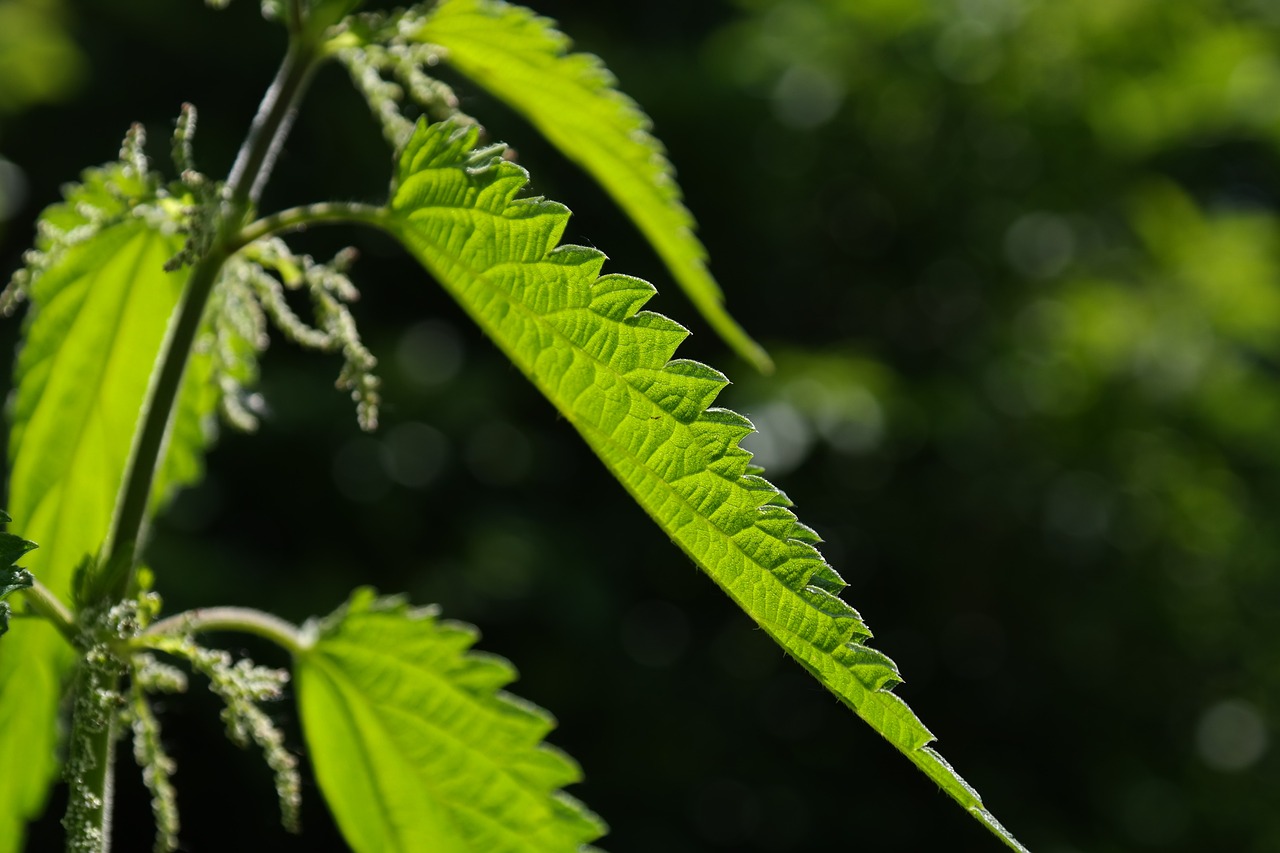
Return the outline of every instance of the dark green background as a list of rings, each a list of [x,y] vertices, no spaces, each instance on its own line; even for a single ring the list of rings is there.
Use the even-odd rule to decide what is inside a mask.
[[[1036,852],[1280,850],[1280,762],[1275,745],[1280,689],[1280,543],[1273,518],[1280,501],[1280,158],[1280,12],[1263,0],[929,0],[670,2],[638,4],[539,3],[584,49],[599,53],[656,121],[735,315],[775,353],[778,375],[761,379],[723,350],[611,202],[505,109],[460,83],[464,107],[516,147],[537,191],[575,210],[568,237],[608,252],[612,270],[645,276],[663,292],[650,305],[694,330],[681,354],[712,362],[736,382],[720,401],[753,417],[764,433],[753,446],[852,587],[846,592],[908,679],[899,691],[940,738],[939,747],[1014,833]],[[275,342],[262,364],[268,414],[255,437],[222,431],[204,484],[179,498],[148,552],[170,609],[226,603],[270,608],[295,621],[332,610],[355,584],[374,584],[481,626],[484,649],[510,657],[523,673],[515,691],[553,711],[562,724],[551,740],[582,762],[588,780],[572,790],[611,823],[610,851],[999,850],[994,840],[771,644],[635,507],[554,413],[432,283],[383,238],[359,232],[306,234],[296,245],[322,256],[349,241],[360,248],[358,321],[385,377],[382,432],[362,437],[349,403],[329,386],[340,365]],[[159,164],[181,102],[198,105],[197,161],[209,174],[224,175],[284,41],[247,0],[217,14],[197,2],[0,0],[57,26],[0,33],[0,152],[22,170],[28,190],[0,229],[0,274],[15,269],[37,213],[82,166],[112,159],[129,121],[145,123]],[[317,790],[308,786],[301,839],[277,829],[268,773],[221,739],[216,706],[200,688],[165,702],[166,737],[178,762],[185,849],[343,850]],[[391,156],[338,67],[319,76],[264,201],[266,209],[324,198],[380,200]],[[120,764],[119,849],[149,848],[146,798],[126,757]],[[58,850],[57,797],[31,848]],[[277,652],[248,643],[230,646],[284,664]],[[299,744],[292,704],[277,709]]]

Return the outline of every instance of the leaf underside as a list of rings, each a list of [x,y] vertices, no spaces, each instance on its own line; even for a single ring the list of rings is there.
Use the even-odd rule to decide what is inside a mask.
[[[707,252],[694,233],[694,219],[682,202],[674,171],[661,143],[651,134],[651,121],[634,101],[616,88],[616,79],[596,55],[569,52],[572,42],[549,21],[522,7],[495,0],[442,0],[427,17],[417,37],[441,48],[443,60],[516,110],[565,154],[598,181],[647,237],[675,279],[716,332],[743,357],[765,371],[772,367],[768,356],[724,310],[722,292],[706,267]]]
[[[605,257],[595,249],[557,245],[570,214],[562,205],[536,198],[517,199],[528,173],[493,150],[474,151],[478,133],[446,122],[417,129],[400,157],[386,224],[571,423],[638,502],[679,545],[752,618],[830,690],[1013,849],[1023,849],[984,808],[976,792],[928,745],[935,739],[892,688],[902,681],[892,660],[863,643],[871,634],[853,609],[836,596],[845,584],[817,551],[818,535],[797,520],[786,497],[749,466],[750,454],[738,444],[753,428],[743,416],[710,405],[728,380],[708,366],[672,357],[688,331],[663,316],[638,309],[655,293],[651,285],[632,277],[599,274]]]
[[[603,823],[574,800],[556,790],[581,778],[575,762],[541,742],[555,721],[545,712],[500,690],[516,676],[507,661],[469,650],[478,634],[471,626],[437,619],[431,610],[411,610],[397,599],[377,599],[366,588],[325,622],[314,645],[298,655],[295,661],[302,725],[319,784],[348,843],[359,853],[408,853],[412,851],[544,853],[577,850],[604,833]]]
[[[157,353],[186,278],[186,272],[166,273],[163,265],[182,247],[183,239],[154,206],[145,217],[136,211],[155,200],[156,182],[121,163],[85,172],[83,183],[67,188],[65,202],[46,209],[41,220],[65,235],[90,230],[88,238],[59,246],[45,233],[37,247],[50,255],[30,289],[31,303],[15,373],[16,395],[11,413],[9,507],[27,535],[42,545],[27,561],[34,574],[63,601],[71,600],[73,573],[83,560],[96,554],[108,531]],[[61,683],[73,661],[70,649],[47,623],[33,620],[0,642],[0,767],[22,767],[22,773],[0,773],[0,853],[10,853],[21,848],[24,822],[38,816],[57,769],[57,725]],[[177,486],[198,478],[204,435],[192,406],[206,406],[187,382],[153,494],[153,505]]]

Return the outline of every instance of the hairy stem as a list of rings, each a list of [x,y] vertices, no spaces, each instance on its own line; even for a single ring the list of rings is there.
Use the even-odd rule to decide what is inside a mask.
[[[357,203],[327,202],[290,208],[273,214],[246,225],[237,236],[237,246],[243,246],[268,236],[303,230],[313,225],[332,224],[359,224],[385,228],[386,208]]]
[[[148,637],[189,634],[216,631],[233,631],[255,635],[271,641],[295,654],[305,650],[311,644],[303,630],[289,622],[269,613],[249,608],[225,606],[219,607],[199,608],[172,616],[151,625],[137,640],[140,645],[146,646]]]
[[[62,822],[67,834],[67,853],[106,853],[111,847],[112,800],[114,795],[113,770],[115,751],[115,720],[118,710],[114,701],[120,676],[103,666],[101,660],[81,661],[74,687],[73,729],[69,741],[65,772],[71,788],[65,815]]]
[[[115,514],[104,546],[98,575],[92,581],[88,600],[80,605],[100,605],[124,599],[131,586],[155,474],[189,354],[207,302],[224,263],[236,247],[236,236],[253,209],[289,130],[298,104],[322,56],[317,45],[294,30],[279,72],[263,100],[227,182],[218,235],[211,250],[195,264],[159,354],[159,368],[153,375],[142,414],[142,426],[131,452]],[[117,721],[113,710],[101,721],[92,697],[82,696],[76,701],[71,730],[76,764],[67,768],[72,794],[67,813],[68,849],[86,853],[107,853],[110,848],[110,819],[113,803],[111,772]],[[119,676],[111,676],[100,684],[83,674],[78,683],[79,691],[110,696],[117,691]],[[82,674],[92,665],[81,663]]]

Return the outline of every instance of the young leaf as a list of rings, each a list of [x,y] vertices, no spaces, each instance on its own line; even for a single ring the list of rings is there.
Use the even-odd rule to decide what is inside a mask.
[[[725,409],[708,408],[726,381],[721,374],[697,362],[670,359],[688,331],[665,317],[638,309],[655,293],[649,283],[619,275],[598,276],[605,257],[593,249],[557,245],[570,214],[563,206],[540,199],[515,199],[528,180],[524,169],[501,158],[500,148],[473,151],[478,132],[447,123],[419,128],[400,157],[387,225],[572,424],[647,512],[749,615],[829,689],[1012,848],[1022,849],[985,809],[976,793],[928,745],[935,739],[892,689],[902,680],[891,660],[863,643],[871,635],[856,612],[836,595],[845,584],[814,547],[820,540],[791,513],[786,497],[749,467],[750,454],[737,445],[753,428],[747,420]]]
[[[571,41],[549,21],[524,8],[496,0],[442,0],[428,15],[415,37],[440,47],[442,58],[522,114],[567,156],[592,175],[645,234],[677,281],[714,330],[742,356],[766,371],[772,365],[767,355],[724,310],[722,292],[706,268],[706,251],[694,234],[694,218],[683,205],[672,167],[660,142],[650,133],[651,122],[634,101],[615,88],[616,80],[596,55],[569,52]]]
[[[411,610],[397,599],[380,599],[364,588],[321,625],[316,643],[297,655],[295,665],[303,729],[320,786],[348,843],[359,853],[408,853],[412,851],[574,851],[603,834],[605,826],[579,803],[556,790],[581,778],[573,760],[541,742],[555,723],[546,712],[501,690],[516,674],[505,660],[469,650],[478,634],[470,625],[438,620],[432,610]]]
[[[31,588],[34,583],[33,576],[26,570],[15,565],[16,561],[35,548],[35,544],[10,533],[0,531],[0,636],[7,631],[10,611],[8,603],[3,601],[6,596],[17,590]],[[11,518],[0,510],[0,522],[8,522]]]
[[[43,547],[29,559],[33,571],[57,597],[72,600],[72,574],[85,558],[96,554],[107,533],[158,351],[186,278],[186,272],[165,273],[165,264],[183,245],[176,204],[160,204],[159,182],[147,172],[138,137],[131,136],[121,163],[85,172],[83,183],[67,188],[65,202],[51,207],[42,215],[37,250],[19,279],[32,303],[17,364],[10,439],[10,509],[24,521],[25,532]],[[35,623],[0,643],[0,767],[22,767],[24,772],[0,774],[0,853],[19,849],[25,821],[37,816],[56,769],[57,712],[61,680],[72,662],[70,651],[49,625]],[[191,388],[184,398],[168,450],[175,462],[163,467],[154,492],[157,497],[198,475],[199,436],[191,429],[192,407],[207,405]]]
[[[24,572],[20,567],[16,567],[16,562],[29,552],[37,548],[37,544],[26,540],[19,536],[8,532],[0,532],[0,571],[8,571],[12,573]],[[4,579],[6,575],[0,575],[0,598],[19,588],[28,588],[32,585],[29,572],[25,580],[21,581],[14,580],[8,583]],[[0,523],[9,523],[13,519],[5,512],[0,509]],[[12,577],[19,577],[15,573]]]

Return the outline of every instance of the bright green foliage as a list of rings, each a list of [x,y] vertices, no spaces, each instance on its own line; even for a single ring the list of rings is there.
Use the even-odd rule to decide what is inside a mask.
[[[68,189],[65,202],[48,209],[42,218],[39,249],[20,278],[33,305],[25,324],[24,344],[18,359],[10,445],[10,507],[24,522],[24,532],[42,545],[30,566],[55,595],[70,601],[74,569],[97,552],[107,534],[157,353],[187,274],[164,272],[164,265],[182,246],[174,205],[162,198],[157,180],[146,172],[138,137],[130,137],[125,162],[85,172],[83,184]],[[0,766],[25,768],[23,773],[0,775],[0,851],[18,850],[24,821],[36,816],[54,774],[60,683],[72,661],[71,652],[49,625],[41,623],[7,638],[0,650],[0,725],[8,735],[0,741]],[[156,494],[198,474],[190,411],[176,417],[175,439],[169,443],[174,464],[162,467]]]
[[[0,533],[0,600],[17,590],[29,588],[34,584],[32,575],[27,571],[15,565],[16,561],[37,546],[15,535],[7,533]],[[7,631],[10,611],[8,603],[0,601],[0,635]],[[6,513],[0,510],[0,522],[7,522],[11,520]]]
[[[855,611],[836,596],[845,584],[815,549],[820,539],[792,515],[787,498],[749,466],[750,454],[737,445],[753,428],[745,418],[724,409],[708,408],[728,380],[703,364],[671,358],[688,332],[664,316],[638,310],[655,292],[645,281],[618,275],[599,276],[605,257],[593,249],[557,245],[570,214],[560,205],[539,199],[515,199],[528,180],[523,168],[501,158],[501,148],[473,150],[478,133],[448,123],[419,128],[401,156],[392,196],[390,227],[581,434],[652,518],[764,629],[819,680],[1011,847],[1021,848],[983,807],[977,795],[930,747],[933,737],[892,689],[902,680],[891,660],[863,644],[871,634]]]
[[[478,634],[471,626],[436,619],[434,610],[410,610],[398,599],[378,599],[366,588],[320,626],[318,639],[295,659],[303,728],[320,786],[347,840],[358,853],[396,853],[400,851],[564,851],[577,849],[604,833],[604,825],[593,815],[557,789],[581,778],[572,760],[541,742],[555,723],[547,713],[500,690],[516,676],[504,659],[469,651]]]
[[[616,80],[596,55],[569,52],[571,41],[550,22],[527,9],[495,0],[443,0],[426,18],[416,37],[442,48],[441,58],[520,112],[563,152],[589,172],[638,225],[696,306],[721,337],[740,354],[764,370],[771,364],[767,355],[723,309],[721,291],[706,267],[706,251],[693,233],[694,220],[681,201],[680,192],[660,142],[649,133],[651,123],[635,102],[615,88]]]

